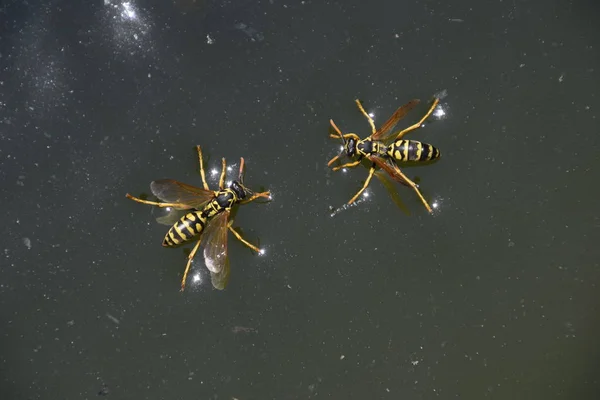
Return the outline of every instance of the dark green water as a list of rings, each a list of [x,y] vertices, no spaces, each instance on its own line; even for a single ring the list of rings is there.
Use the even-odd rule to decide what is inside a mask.
[[[0,277],[0,398],[5,399],[284,399],[598,399],[600,242],[599,190],[599,8],[593,2],[531,1],[479,2],[294,1],[108,1],[102,2],[9,1],[0,6],[0,197],[3,213]],[[178,291],[187,253],[160,247],[167,228],[154,222],[160,211],[126,200],[125,193],[149,193],[149,182],[166,177],[201,186],[194,148],[199,143],[210,157],[207,170],[218,168],[221,156],[234,163],[245,157],[247,186],[272,190],[273,202],[240,207],[235,224],[266,252],[258,258],[230,236],[231,280],[225,292],[213,290],[201,257],[196,258],[187,291]],[[330,217],[330,207],[339,207],[355,193],[368,174],[365,168],[333,173],[325,165],[339,150],[340,142],[328,138],[330,117],[345,131],[367,136],[370,128],[352,101],[359,97],[380,125],[400,105],[416,97],[423,101],[399,126],[415,123],[426,110],[426,101],[442,90],[448,91],[437,116],[407,137],[436,145],[443,157],[433,165],[403,169],[410,178],[418,178],[424,195],[438,207],[429,216],[410,188],[396,187],[407,213],[399,209],[376,179],[361,202]]]

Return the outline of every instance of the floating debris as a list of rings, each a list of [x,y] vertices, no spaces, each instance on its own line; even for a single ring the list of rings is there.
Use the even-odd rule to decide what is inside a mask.
[[[247,35],[250,39],[252,41],[261,41],[264,39],[264,35],[253,28],[244,23],[240,22],[236,24],[235,23],[235,28],[241,31]]]
[[[98,393],[99,396],[105,396],[109,394],[109,390],[108,386],[104,383],[103,382],[102,387]]]
[[[30,239],[26,237],[24,239],[23,237],[23,242],[26,247],[30,250],[32,246],[32,243]]]
[[[120,323],[119,319],[118,319],[109,313],[106,313],[106,316],[112,321],[116,324],[120,324]]]
[[[234,326],[231,331],[235,334],[240,333],[258,333],[258,330],[254,328],[241,326]]]

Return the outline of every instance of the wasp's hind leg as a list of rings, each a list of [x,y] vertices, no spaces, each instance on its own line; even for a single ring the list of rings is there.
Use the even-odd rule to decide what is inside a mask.
[[[159,207],[173,207],[179,209],[185,209],[189,208],[188,206],[178,203],[169,203],[155,202],[141,199],[133,196],[128,193],[127,192],[126,197],[134,201],[144,204],[151,205]]]
[[[193,259],[201,243],[201,240],[198,240],[192,251],[190,252],[184,273],[181,283],[181,291],[184,291],[187,277]]]
[[[438,104],[440,100],[439,98],[435,98],[435,99],[432,105],[429,110],[426,114],[420,121],[405,129],[401,131],[396,135],[395,140],[402,138],[405,134],[416,129],[420,128],[424,122],[432,113]]]
[[[402,177],[402,179],[404,179],[408,185],[410,185],[417,194],[421,201],[428,211],[430,213],[432,213],[432,210],[428,203],[423,196],[418,188],[418,186],[404,174],[403,174],[398,166],[394,165],[394,169],[396,173]]]

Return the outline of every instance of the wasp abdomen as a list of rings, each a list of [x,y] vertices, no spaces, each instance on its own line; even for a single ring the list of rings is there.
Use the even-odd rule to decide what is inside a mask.
[[[163,246],[168,247],[175,246],[188,241],[199,235],[203,230],[206,224],[207,218],[202,211],[193,211],[185,215],[170,228],[165,237],[162,244]]]
[[[399,139],[390,145],[387,152],[389,156],[398,161],[409,161],[420,162],[436,160],[440,157],[440,151],[435,147],[429,144],[420,142],[419,141]]]

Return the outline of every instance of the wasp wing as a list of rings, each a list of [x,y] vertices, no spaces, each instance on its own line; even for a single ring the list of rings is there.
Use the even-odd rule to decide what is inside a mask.
[[[210,272],[211,276],[211,281],[214,288],[218,290],[224,290],[228,283],[229,279],[230,267],[229,258],[227,258],[224,265],[222,270],[218,273]]]
[[[150,186],[152,193],[161,200],[168,203],[177,203],[181,204],[180,209],[189,209],[191,208],[200,209],[209,201],[214,198],[215,194],[213,191],[207,190],[170,179],[152,181]]]
[[[229,273],[229,264],[227,248],[228,228],[228,219],[231,211],[223,211],[210,219],[210,220],[202,235],[203,254],[206,266],[211,273],[211,277],[213,282],[213,286],[217,289],[223,289],[226,285]]]
[[[402,184],[410,187],[411,185],[407,183],[405,179],[401,175],[397,173],[396,169],[392,166],[388,164],[387,160],[383,158],[376,156],[369,156],[369,160],[375,163],[379,167],[387,173],[389,177],[393,179],[393,180]]]
[[[180,210],[173,207],[169,210],[160,216],[155,219],[160,224],[168,226],[172,226],[176,223],[185,215],[190,211],[188,209],[184,209]]]
[[[384,141],[389,138],[391,130],[403,117],[407,115],[409,111],[413,109],[420,102],[418,99],[414,99],[409,102],[398,108],[392,115],[371,137],[373,140]]]
[[[410,214],[408,209],[401,199],[396,186],[394,186],[389,177],[386,173],[380,170],[375,172],[375,175],[381,182],[390,196],[395,205],[406,214]]]

